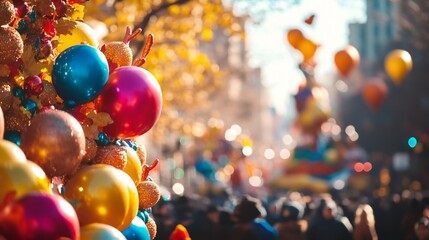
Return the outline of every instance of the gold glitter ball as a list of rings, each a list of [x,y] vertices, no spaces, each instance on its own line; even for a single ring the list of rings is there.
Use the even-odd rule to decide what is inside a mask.
[[[132,51],[128,45],[127,43],[121,42],[117,41],[119,42],[112,42],[108,43],[103,46],[102,46],[101,50],[104,54],[109,62],[110,66],[110,62],[117,65],[116,66],[116,67],[125,66],[130,66],[132,63]]]
[[[11,107],[13,102],[13,95],[11,86],[8,84],[5,83],[0,86],[0,106],[5,114]]]
[[[38,96],[42,105],[45,106],[50,105],[54,105],[56,102],[57,93],[53,84],[45,80],[42,81],[43,85],[43,89],[42,93]]]
[[[10,63],[15,62],[22,56],[23,50],[23,42],[21,37],[19,33],[12,27],[7,26],[3,26],[1,27],[0,28],[0,64],[6,64]]]
[[[86,142],[85,149],[85,153],[83,157],[83,161],[89,162],[90,161],[95,158],[95,157],[97,153],[97,148],[98,148],[95,140],[93,139],[85,138]]]
[[[140,182],[137,186],[137,189],[139,197],[139,209],[142,210],[150,208],[156,204],[159,200],[161,195],[159,186],[155,183],[150,181],[142,181],[144,182]]]
[[[141,144],[137,144],[137,149],[136,151],[142,165],[142,166],[146,164],[146,160],[147,156],[146,148]]]
[[[91,162],[93,164],[105,164],[113,166],[118,169],[123,170],[124,170],[127,160],[127,158],[126,147],[122,146],[119,146],[115,144],[110,144],[112,145],[102,146],[98,147],[96,156],[95,157]]]
[[[22,133],[25,129],[27,129],[30,124],[30,117],[27,115],[17,106],[18,107],[12,107],[5,115],[5,130],[8,131],[17,131]]]
[[[156,223],[153,218],[150,218],[150,216],[146,224],[147,228],[148,228],[151,239],[152,240],[156,237],[157,231],[157,227]]]
[[[3,0],[4,1],[0,1],[0,25],[5,25],[10,23],[14,18],[15,14],[15,10],[14,6],[11,2]]]

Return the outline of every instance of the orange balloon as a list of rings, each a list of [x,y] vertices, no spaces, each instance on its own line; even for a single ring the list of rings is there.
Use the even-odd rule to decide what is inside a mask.
[[[319,46],[319,45],[312,41],[312,40],[305,38],[303,38],[299,43],[297,49],[302,53],[304,62],[307,62],[312,59]]]
[[[403,79],[408,73],[412,68],[412,60],[411,56],[407,51],[399,49],[397,49],[392,51],[386,56],[385,61],[385,69],[387,73],[396,85],[399,85],[402,81]]]
[[[364,100],[367,104],[371,110],[375,111],[378,110],[385,98],[388,92],[388,91],[387,87],[383,81],[377,80],[369,80],[365,85],[362,92]]]
[[[298,29],[292,29],[288,31],[287,35],[287,39],[289,43],[293,48],[297,49],[300,41],[305,38],[302,32]]]
[[[357,66],[360,60],[360,57],[359,53],[355,47],[349,45],[345,48],[337,52],[334,57],[334,61],[336,66],[338,70],[343,76],[347,77],[350,73],[353,68]]]

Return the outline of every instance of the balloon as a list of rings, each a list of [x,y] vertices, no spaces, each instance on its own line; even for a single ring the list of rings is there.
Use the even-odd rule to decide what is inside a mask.
[[[302,53],[304,62],[308,62],[311,58],[312,59],[319,46],[319,45],[315,43],[311,40],[306,38],[303,38],[298,44],[297,49]]]
[[[75,21],[73,22],[77,25],[71,30],[70,34],[60,34],[58,39],[59,43],[59,44],[56,49],[60,53],[69,48],[76,45],[84,43],[97,48],[99,44],[99,42],[97,36],[95,32],[90,26],[83,22]]]
[[[146,211],[142,211],[138,210],[137,216],[141,219],[142,219],[144,223],[147,223],[149,219],[149,213]]]
[[[162,95],[160,85],[152,74],[146,70],[139,67],[131,66],[124,66],[116,69],[110,74],[108,82],[106,86],[95,102],[97,112],[107,112],[113,120],[113,124],[110,124],[102,129],[110,138],[130,138],[142,135],[153,127],[160,115],[162,104]]]
[[[0,109],[0,139],[3,139],[5,129],[3,128],[5,128],[4,125],[5,127],[4,122],[4,116],[1,106]]]
[[[131,178],[124,172],[109,165],[100,164],[96,164],[84,168],[71,177],[69,181],[65,184],[64,198],[71,202],[76,211],[81,225],[96,223],[104,223],[112,226],[118,229],[118,226],[125,225],[121,230],[125,229],[129,225],[136,214],[138,210],[132,211],[132,204],[138,203],[137,190]],[[132,215],[128,223],[125,223],[124,220],[128,215]]]
[[[26,162],[27,160],[25,155],[23,151],[15,144],[11,142],[6,140],[0,139],[0,165],[4,163],[17,162]]]
[[[98,223],[92,223],[81,227],[80,238],[82,240],[127,240],[123,234],[118,230],[110,225]]]
[[[364,100],[371,110],[375,111],[378,110],[385,98],[388,92],[388,91],[387,87],[383,81],[376,80],[372,80],[367,82],[365,84],[362,92]]]
[[[87,103],[95,99],[100,93],[107,82],[109,74],[107,60],[103,53],[94,47],[86,45],[75,45],[60,54],[55,60],[52,72],[52,82],[58,94],[63,100],[68,101],[74,104],[82,104]]]
[[[344,76],[347,77],[350,73],[353,68],[357,66],[360,60],[360,56],[359,53],[355,47],[349,45],[345,48],[337,52],[334,57],[334,61],[338,71]]]
[[[39,192],[34,192],[26,195],[12,202],[0,211],[0,235],[8,239],[58,239],[62,238],[73,239],[79,239],[79,222],[76,214],[72,206],[59,195],[51,195]]]
[[[126,229],[130,224],[136,215],[137,215],[139,207],[139,195],[138,190],[135,185],[126,185],[128,191],[129,197],[129,207],[125,215],[123,220],[119,226],[118,225],[117,229],[122,230]]]
[[[140,183],[142,174],[142,166],[139,157],[134,149],[130,148],[131,147],[126,147],[127,159],[124,171],[125,172],[129,175],[136,185]]]
[[[28,161],[29,162],[20,162],[4,163],[0,164],[0,178],[2,182],[2,185],[0,189],[0,203],[8,193],[13,191],[16,193],[16,197],[20,197],[26,194],[33,191],[51,192],[49,185],[49,181],[47,177],[41,168],[36,164],[32,162]]]
[[[289,43],[293,48],[297,49],[301,40],[304,39],[304,36],[302,32],[298,29],[292,29],[288,31],[287,35],[287,39]]]
[[[170,240],[191,240],[190,236],[186,228],[186,227],[181,224],[177,224],[175,228],[173,232],[172,232],[170,236]]]
[[[386,56],[385,61],[385,69],[387,73],[396,85],[399,85],[402,81],[403,79],[408,73],[412,68],[412,60],[411,56],[408,52],[404,50],[397,49],[392,51]]]
[[[123,235],[125,236],[127,240],[151,240],[151,238],[148,229],[143,221],[143,220],[136,216],[132,221],[132,222],[129,227],[122,231]]]
[[[21,147],[28,158],[32,161],[36,162],[45,172],[49,177],[66,175],[72,173],[79,165],[83,157],[85,150],[85,138],[83,130],[78,121],[72,116],[64,111],[56,110],[50,110],[36,114],[31,120],[30,126],[23,132],[21,142]]]

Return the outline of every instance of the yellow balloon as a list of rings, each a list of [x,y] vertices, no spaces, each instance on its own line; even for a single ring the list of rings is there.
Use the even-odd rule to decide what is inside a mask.
[[[124,172],[112,166],[103,164],[96,164],[82,169],[73,176],[65,185],[64,198],[68,200],[75,209],[81,226],[93,223],[102,223],[110,225],[116,228],[126,224],[124,221],[132,212],[133,206],[131,206],[134,202],[138,201],[137,190],[131,178]],[[134,216],[136,215],[137,211],[135,211]],[[130,220],[127,227],[131,222]]]
[[[0,203],[7,194],[13,191],[16,191],[16,197],[18,198],[24,195],[29,192],[36,191],[40,191],[44,192],[51,193],[49,185],[49,180],[43,170],[36,164],[30,161],[24,162],[19,162],[0,164],[0,177],[1,181],[0,194]]]
[[[125,167],[123,171],[127,173],[129,175],[136,185],[141,181],[142,170],[142,166],[139,157],[137,153],[134,149],[133,149],[129,147],[126,148],[127,156],[127,161]]]
[[[403,78],[407,75],[412,68],[412,60],[411,56],[407,51],[399,49],[397,49],[392,51],[386,56],[385,61],[385,69],[387,73],[395,84],[398,85],[402,82]]]
[[[106,224],[96,223],[91,223],[93,224],[86,225],[80,228],[80,239],[83,240],[126,240],[125,236],[117,229],[111,226]]]
[[[9,141],[0,139],[0,165],[4,163],[17,162],[27,162],[26,156],[25,155],[23,151],[15,144]]]
[[[116,228],[122,231],[129,227],[132,221],[135,217],[136,216],[139,209],[139,197],[137,187],[134,185],[126,184],[127,187],[130,200],[129,201],[129,207],[125,215],[123,220],[119,226]]]
[[[66,49],[72,46],[84,43],[97,48],[99,44],[99,42],[97,36],[95,32],[90,26],[85,23],[77,21],[75,21],[76,25],[75,28],[72,29],[70,34],[63,35],[63,34],[59,35],[59,36],[58,40],[59,44],[56,49],[57,49],[58,53],[62,52]]]

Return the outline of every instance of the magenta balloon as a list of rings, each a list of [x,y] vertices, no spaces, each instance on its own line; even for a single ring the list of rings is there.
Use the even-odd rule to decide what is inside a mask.
[[[155,77],[148,71],[139,67],[133,66],[124,66],[116,69],[110,74],[108,82],[101,93],[95,101],[95,105],[98,112],[104,112],[109,114],[114,123],[103,128],[103,130],[110,138],[130,138],[142,135],[152,128],[159,118],[162,106],[162,94],[160,86]]]
[[[74,209],[65,199],[58,195],[50,195],[46,193],[34,192],[26,195],[12,202],[0,211],[0,235],[6,239],[13,239],[18,240],[23,239],[27,240],[34,239],[58,239],[62,238],[71,239],[79,239],[80,232],[79,221]]]

